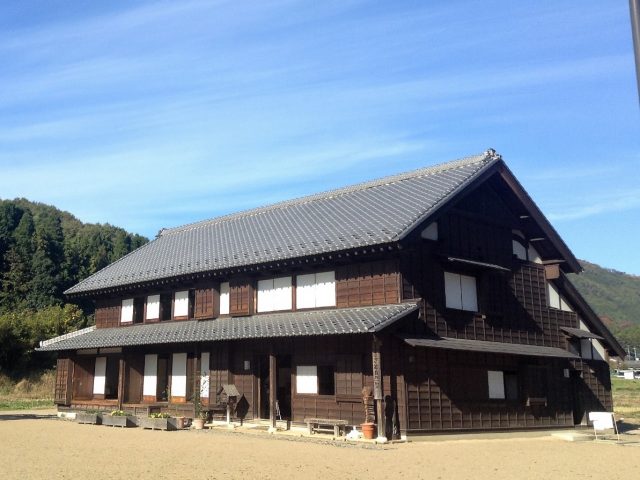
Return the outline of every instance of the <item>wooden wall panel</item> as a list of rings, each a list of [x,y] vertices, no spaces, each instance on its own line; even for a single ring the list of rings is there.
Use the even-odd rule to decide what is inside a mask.
[[[407,428],[408,432],[463,430],[488,430],[509,428],[560,427],[573,425],[573,420],[570,390],[571,386],[570,379],[564,378],[563,371],[570,365],[564,360],[543,360],[524,357],[463,353],[435,349],[415,348],[412,353],[413,361],[407,365],[406,379],[407,405]],[[498,370],[514,372],[518,374],[519,398],[513,401],[488,399],[487,370]],[[528,367],[540,368],[535,372],[545,374],[546,405],[526,405],[530,391],[535,391],[537,395],[541,395],[539,376],[532,385],[533,378]]]
[[[96,328],[105,328],[116,327],[120,325],[121,299],[104,299],[96,301],[95,320]]]
[[[362,354],[336,354],[335,385],[335,392],[336,396],[351,397],[360,398],[363,386],[362,361]]]
[[[580,377],[578,381],[577,389],[584,412],[595,411],[613,411],[613,403],[611,391],[611,379],[608,363],[596,360],[578,360],[572,362]]]
[[[560,327],[578,327],[578,314],[548,307],[545,273],[543,265],[514,260],[511,272],[501,272],[489,269],[463,270],[431,254],[432,246],[426,245],[411,251],[404,252],[401,259],[403,300],[422,298],[424,324],[415,326],[416,333],[433,333],[447,337],[566,348],[566,337]],[[479,312],[471,312],[446,308],[444,286],[444,271],[459,272],[476,277]]]
[[[372,386],[371,367],[371,336],[365,335],[344,336],[313,338],[302,338],[295,341],[292,347],[292,421],[302,423],[306,417],[323,417],[347,420],[351,424],[361,424],[364,420],[363,406],[360,394],[352,395],[342,395],[338,393],[339,389],[347,390],[347,375],[351,392],[362,384]],[[336,369],[336,395],[308,395],[295,393],[296,369],[297,365],[334,365]],[[361,375],[342,373],[348,369],[344,361],[355,352],[359,353],[361,364]],[[353,357],[349,358],[351,370],[357,366],[358,360]]]
[[[400,299],[400,284],[397,261],[390,259],[376,262],[357,263],[340,267],[336,271],[336,300],[338,308],[366,306],[398,303]]]
[[[225,384],[231,383],[230,378],[229,357],[228,344],[226,343],[216,343],[210,353],[210,390],[209,397],[211,402],[215,404],[219,403],[219,399],[218,392],[222,385]]]

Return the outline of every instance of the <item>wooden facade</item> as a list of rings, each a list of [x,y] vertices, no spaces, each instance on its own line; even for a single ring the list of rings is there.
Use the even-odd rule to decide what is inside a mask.
[[[243,317],[257,315],[258,281],[270,277],[291,277],[291,315],[296,315],[297,275],[329,271],[335,273],[335,304],[321,308],[345,309],[412,302],[418,302],[421,309],[378,333],[230,340],[214,342],[127,347],[108,355],[118,359],[120,389],[117,402],[134,411],[142,406],[188,411],[201,371],[202,352],[208,353],[209,394],[203,403],[217,405],[222,385],[234,384],[241,395],[235,415],[246,420],[273,416],[273,385],[282,415],[296,424],[308,417],[342,419],[355,426],[363,422],[362,388],[375,386],[372,357],[374,341],[381,343],[381,391],[378,424],[388,438],[420,432],[568,427],[585,422],[585,411],[612,409],[611,390],[606,358],[569,358],[411,347],[396,334],[401,334],[554,348],[569,352],[572,340],[562,327],[579,328],[588,321],[578,305],[565,309],[550,306],[549,281],[561,290],[559,261],[545,263],[532,258],[518,258],[514,251],[514,235],[530,238],[537,232],[515,196],[505,191],[505,183],[493,179],[472,190],[425,223],[398,245],[351,254],[329,256],[310,262],[215,275],[183,282],[176,279],[161,287],[149,285],[111,293],[96,299],[96,328],[120,327],[121,303],[124,298],[136,298],[133,324],[157,322],[144,320],[144,298],[148,295],[190,290],[190,308],[188,317],[164,316],[170,321],[182,320],[215,321],[220,317]],[[92,394],[95,360],[103,352],[79,351],[60,356],[55,397],[61,408],[109,408],[115,401]],[[163,362],[156,375],[171,378],[171,354],[187,353],[187,394],[165,398],[144,394],[145,355],[157,355]],[[446,273],[474,280],[474,309],[447,307]],[[314,393],[301,392],[298,374],[314,371],[319,385]],[[228,314],[221,314],[221,282],[229,282]],[[502,398],[492,398],[491,376],[504,379]],[[437,238],[421,238],[420,231],[437,222]],[[535,251],[537,244],[528,241],[527,247]],[[537,248],[549,256],[543,244]]]

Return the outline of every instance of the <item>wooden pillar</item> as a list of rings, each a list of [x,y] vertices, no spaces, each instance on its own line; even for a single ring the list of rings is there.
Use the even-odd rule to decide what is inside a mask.
[[[270,421],[270,425],[271,429],[275,431],[276,427],[276,403],[277,399],[276,394],[277,390],[276,375],[276,356],[272,352],[269,356],[269,403]]]
[[[384,410],[383,395],[383,388],[382,365],[381,352],[382,342],[380,338],[376,336],[373,337],[372,360],[372,371],[374,383],[374,400],[376,404],[377,426],[378,435],[377,440],[382,442],[386,442]]]
[[[123,356],[119,360],[119,367],[118,390],[118,395],[117,393],[118,401],[118,410],[122,410],[125,391],[125,372],[126,364]]]

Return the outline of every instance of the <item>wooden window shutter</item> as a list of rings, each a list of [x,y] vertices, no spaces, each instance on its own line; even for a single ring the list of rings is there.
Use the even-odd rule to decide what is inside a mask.
[[[71,390],[72,392],[71,384],[72,376],[71,369],[72,363],[69,358],[58,358],[57,363],[54,402],[58,405],[70,405],[71,401]]]
[[[248,279],[238,280],[230,282],[229,309],[230,309],[229,313],[233,316],[238,316],[251,315],[254,313],[253,306],[253,289]]]
[[[195,289],[195,295],[194,318],[197,319],[207,319],[215,317],[214,300],[214,289],[210,287],[208,288]]]

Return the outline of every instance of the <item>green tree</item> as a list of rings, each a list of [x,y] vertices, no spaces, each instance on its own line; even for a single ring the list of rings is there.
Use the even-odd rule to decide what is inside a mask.
[[[21,306],[26,305],[29,292],[29,287],[32,277],[31,261],[35,251],[34,239],[35,227],[32,215],[28,210],[22,216],[16,228],[13,233],[13,242],[6,254],[5,259],[6,269],[2,276],[2,291],[0,299],[0,311],[5,311],[17,308]]]
[[[61,268],[64,262],[63,236],[60,218],[45,210],[37,218],[34,238],[35,252],[31,263],[32,271],[32,277],[29,287],[29,293],[27,299],[27,305],[32,308],[40,308],[61,303],[60,293]]]

